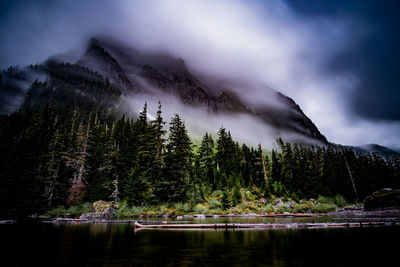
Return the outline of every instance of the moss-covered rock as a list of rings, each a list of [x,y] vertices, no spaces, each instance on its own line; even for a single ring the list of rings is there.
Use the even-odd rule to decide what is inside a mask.
[[[95,211],[93,212],[87,213],[83,213],[80,217],[80,219],[109,219],[114,217],[115,213],[115,209],[113,208],[113,204],[105,201],[100,200],[93,203],[92,206]]]
[[[114,207],[113,206],[113,204],[102,200],[100,200],[95,202],[94,202],[92,206],[93,206],[93,208],[97,213],[101,213],[105,211],[106,209]]]
[[[375,210],[392,209],[400,209],[400,189],[397,189],[385,188],[383,189],[375,192],[369,196],[365,198],[364,203],[364,210],[369,211]]]

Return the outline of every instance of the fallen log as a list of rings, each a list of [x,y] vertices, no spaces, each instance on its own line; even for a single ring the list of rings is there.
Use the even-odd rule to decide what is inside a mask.
[[[333,218],[333,221],[336,222],[358,222],[356,223],[365,222],[394,222],[392,223],[400,222],[400,218],[398,217],[336,217],[338,218]]]
[[[257,217],[312,217],[319,216],[315,214],[303,213],[288,213],[286,214],[263,214],[255,216]]]
[[[85,219],[81,219],[65,218],[57,218],[52,222],[61,223],[75,223],[86,222],[89,220]]]
[[[118,220],[98,219],[80,219],[62,218],[58,218],[51,221],[43,221],[46,223],[76,223],[97,224],[134,224],[135,222],[144,223],[152,223],[157,224],[159,223],[166,224],[177,223],[174,221],[159,221],[139,220],[141,221],[133,220]]]
[[[151,225],[141,224],[135,221],[134,226],[137,228],[202,228],[200,229],[209,228],[213,228],[217,229],[224,228],[224,229],[229,228],[238,228],[239,225],[242,228],[248,228],[249,226],[248,225],[250,224],[239,224],[229,223],[207,224],[157,224]]]
[[[387,226],[391,226],[380,222],[354,223],[228,223],[206,224],[155,224],[151,225],[141,224],[135,221],[134,227],[138,229],[281,229],[304,228],[337,228],[360,227],[368,227]],[[391,224],[394,226],[396,224]]]

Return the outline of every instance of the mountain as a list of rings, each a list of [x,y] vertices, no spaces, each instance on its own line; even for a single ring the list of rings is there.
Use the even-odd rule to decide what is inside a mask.
[[[267,88],[274,99],[265,99],[265,104],[256,106],[246,102],[238,92],[222,82],[210,82],[213,78],[198,74],[190,70],[182,58],[163,52],[143,52],[111,40],[92,38],[88,43],[86,50],[77,62],[65,62],[66,58],[58,58],[54,56],[39,65],[32,65],[19,69],[14,67],[0,73],[0,85],[3,92],[1,103],[11,103],[10,98],[19,99],[11,105],[1,107],[1,113],[7,113],[19,106],[23,109],[28,107],[43,108],[47,106],[63,110],[80,108],[88,111],[94,105],[107,112],[136,114],[146,100],[150,106],[157,107],[157,102],[161,101],[170,114],[183,112],[189,129],[199,129],[201,136],[206,131],[215,131],[223,125],[242,129],[244,133],[240,141],[257,144],[265,137],[274,140],[279,137],[295,142],[326,144],[327,140],[313,123],[303,112],[294,100],[280,93]]]
[[[86,51],[76,64],[87,67],[96,71],[107,78],[120,88],[126,90],[135,91],[136,89],[126,76],[124,72],[117,61],[103,48],[97,40],[92,38],[89,43],[88,48]]]
[[[266,105],[255,107],[244,101],[235,91],[221,84],[211,84],[207,82],[207,77],[203,75],[199,78],[188,68],[183,59],[166,53],[152,53],[142,52],[107,39],[103,40],[92,38],[89,42],[87,49],[82,58],[78,60],[77,64],[87,67],[107,77],[126,93],[132,95],[136,94],[163,95],[173,96],[186,106],[208,110],[211,119],[213,114],[248,115],[274,130],[277,136],[283,133],[287,133],[300,139],[307,139],[322,143],[327,143],[327,139],[323,136],[315,125],[303,112],[294,100],[276,91],[272,91],[276,100],[280,105],[272,105],[266,101]]]
[[[262,105],[254,105],[246,101],[244,93],[248,88],[235,88],[227,81],[213,79],[190,69],[183,59],[166,53],[151,53],[135,50],[117,43],[92,39],[80,59],[73,62],[54,56],[40,64],[2,71],[0,77],[1,101],[10,103],[9,99],[18,99],[13,104],[1,108],[9,115],[0,115],[0,218],[25,218],[30,214],[43,214],[46,210],[63,205],[76,205],[84,201],[94,202],[99,199],[119,201],[140,207],[148,204],[185,203],[191,200],[194,208],[206,200],[204,193],[217,190],[227,196],[242,188],[256,192],[258,196],[294,196],[300,199],[316,198],[320,195],[335,196],[339,194],[353,202],[383,187],[398,188],[398,158],[385,160],[379,155],[372,156],[356,153],[347,147],[327,143],[326,139],[293,99],[270,89]],[[274,141],[280,148],[273,148],[271,157],[266,157],[263,148],[271,150]],[[363,148],[389,152],[386,148],[374,145]],[[199,141],[197,133],[204,137],[195,149],[190,140]],[[328,144],[325,146],[310,146],[310,144]],[[156,113],[150,109],[159,107]],[[356,181],[357,191],[352,178]]]
[[[350,148],[356,152],[365,154],[368,153],[377,153],[381,155],[382,156],[387,157],[400,156],[400,151],[390,148],[376,144],[364,144],[366,145],[356,146],[352,146],[348,147]]]

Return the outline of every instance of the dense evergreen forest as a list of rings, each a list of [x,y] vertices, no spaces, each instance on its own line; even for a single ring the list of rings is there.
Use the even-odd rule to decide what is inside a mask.
[[[39,65],[30,67],[50,72],[53,80],[44,82],[35,81],[28,92],[25,101],[19,110],[9,115],[1,115],[0,142],[0,203],[1,217],[20,216],[42,212],[60,205],[74,206],[85,201],[93,202],[97,200],[116,201],[124,200],[131,205],[174,203],[188,203],[192,205],[203,202],[206,196],[217,190],[231,195],[229,205],[236,205],[240,198],[240,190],[244,188],[259,192],[260,197],[285,196],[295,200],[329,196],[341,195],[348,201],[362,200],[369,194],[384,187],[400,188],[400,159],[396,157],[383,157],[378,154],[356,153],[348,148],[335,145],[320,147],[287,143],[277,139],[279,149],[267,153],[260,145],[255,148],[236,142],[226,128],[220,128],[216,137],[206,133],[198,146],[193,145],[181,118],[177,113],[167,124],[162,115],[161,103],[155,120],[150,121],[147,116],[147,103],[143,108],[137,119],[117,113],[117,105],[121,112],[121,92],[106,79],[82,67],[68,64],[58,64],[47,70]],[[74,84],[65,85],[66,73],[73,75]]]
[[[229,191],[235,195],[242,188],[255,188],[267,198],[270,194],[298,199],[314,198],[319,195],[332,196],[339,194],[350,200],[362,199],[375,190],[385,187],[399,187],[400,175],[400,158],[383,158],[377,154],[356,154],[351,150],[331,145],[327,147],[312,147],[296,144],[285,143],[279,139],[280,151],[273,150],[269,158],[260,145],[256,148],[240,145],[232,139],[230,132],[221,127],[215,139],[206,133],[198,147],[194,147],[178,114],[170,120],[168,132],[160,106],[155,121],[148,121],[146,104],[137,120],[123,116],[117,119],[101,116],[94,111],[84,114],[75,110],[70,113],[59,113],[46,106],[43,110],[22,110],[11,115],[1,117],[1,212],[7,214],[32,214],[60,205],[75,205],[84,201],[108,200],[112,201],[125,200],[132,205],[154,204],[184,202],[201,203],[206,195],[216,190]]]

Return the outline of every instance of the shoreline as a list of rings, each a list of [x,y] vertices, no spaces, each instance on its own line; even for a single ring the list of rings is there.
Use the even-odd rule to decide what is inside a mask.
[[[333,228],[364,228],[387,227],[400,227],[400,217],[393,221],[373,221],[365,222],[367,221],[351,222],[339,222],[307,223],[294,223],[296,222],[289,223],[193,223],[170,221],[171,222],[163,221],[152,221],[130,220],[104,220],[60,219],[46,222],[46,223],[59,224],[132,224],[136,231],[141,230],[218,230],[257,230],[280,229],[310,229]]]
[[[145,225],[151,223],[159,225],[181,225],[186,222],[184,218],[194,218],[200,221],[206,218],[286,218],[290,219],[301,218],[309,218],[325,216],[332,216],[332,221],[323,222],[323,224],[331,223],[334,224],[347,224],[352,223],[361,224],[365,223],[394,224],[400,227],[400,209],[369,211],[365,211],[359,208],[353,208],[351,209],[343,209],[328,213],[295,213],[273,214],[223,214],[219,215],[201,214],[177,216],[139,216],[139,218],[154,218],[155,220],[125,219],[127,220],[115,219],[93,218],[87,219],[57,218],[47,222],[54,223],[108,223],[112,224],[123,223],[142,223]],[[291,223],[277,223],[280,224],[305,224],[303,223]],[[171,218],[176,220],[160,220],[163,219],[171,219]],[[275,224],[273,223],[264,223],[267,224]]]
[[[340,209],[333,212],[325,213],[293,213],[271,214],[257,214],[253,213],[247,214],[205,214],[167,215],[160,216],[158,215],[141,215],[132,219],[128,218],[124,219],[116,218],[115,219],[98,217],[84,219],[76,218],[67,218],[63,217],[53,218],[30,218],[30,222],[43,223],[66,224],[95,224],[100,223],[107,224],[120,224],[124,223],[129,224],[133,224],[137,223],[145,225],[151,223],[161,225],[177,225],[192,221],[185,221],[185,219],[193,219],[201,221],[206,218],[272,218],[286,218],[290,219],[303,218],[315,218],[323,216],[328,216],[332,217],[332,221],[323,222],[323,224],[354,224],[370,223],[389,224],[400,226],[400,209],[389,209],[370,211],[365,211],[360,207],[349,207]],[[19,223],[17,220],[0,220],[0,224],[12,224]],[[289,223],[276,223],[290,225],[295,228],[292,224],[305,224],[303,223],[287,222]],[[154,220],[140,220],[143,219],[150,219],[154,217]],[[264,223],[269,225],[275,223]],[[265,226],[265,228],[270,228],[269,226]],[[192,225],[195,223],[189,223]]]

